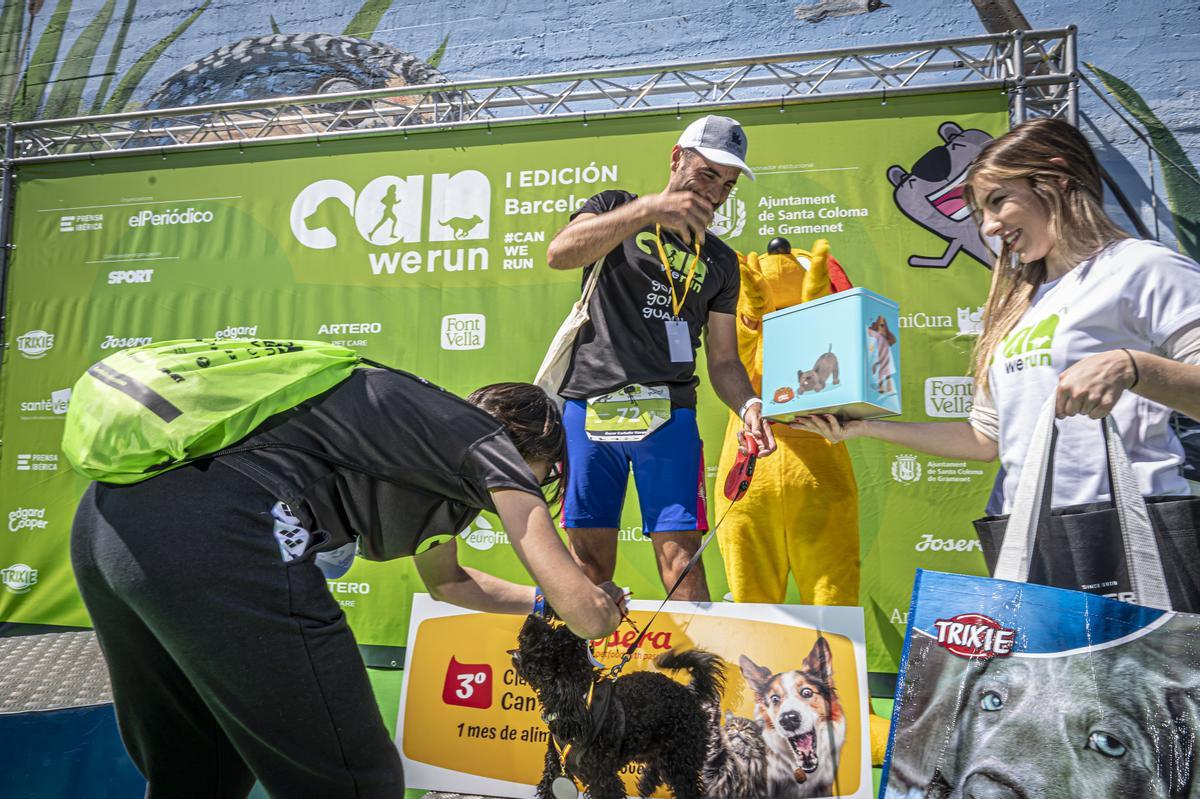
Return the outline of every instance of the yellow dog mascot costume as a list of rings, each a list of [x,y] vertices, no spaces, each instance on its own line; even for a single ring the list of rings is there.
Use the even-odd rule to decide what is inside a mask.
[[[802,604],[854,606],[859,602],[860,572],[858,490],[849,454],[844,444],[832,444],[822,436],[775,424],[776,453],[757,462],[754,479],[746,495],[732,505],[721,492],[716,492],[715,518],[727,514],[717,534],[734,602],[785,603],[789,571],[794,575]],[[775,254],[739,256],[742,286],[737,312],[738,353],[757,392],[762,392],[762,320],[765,314],[832,294],[829,247],[826,240],[817,240],[811,253],[798,249]],[[737,456],[741,421],[731,412],[717,474],[727,474]],[[887,740],[887,721],[871,715],[872,760],[881,763]],[[840,267],[833,261],[834,272],[840,276]]]

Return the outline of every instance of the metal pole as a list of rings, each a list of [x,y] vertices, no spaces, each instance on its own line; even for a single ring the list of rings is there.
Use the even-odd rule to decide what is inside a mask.
[[[1024,32],[1019,30],[1011,33],[1012,40],[1011,65],[1014,82],[1012,116],[1014,123],[1019,124],[1025,121],[1027,115],[1025,77],[1024,48]]]
[[[1067,121],[1072,125],[1078,128],[1079,114],[1079,77],[1077,55],[1077,30],[1075,25],[1069,25],[1065,40],[1065,48],[1063,70],[1067,75],[1069,80],[1067,90]]]
[[[11,120],[5,127],[3,158],[0,162],[0,225],[0,349],[0,364],[7,360],[7,346],[5,334],[7,307],[8,271],[11,253],[13,246],[10,242],[13,201],[13,174],[15,167],[12,159],[15,143],[15,129]]]

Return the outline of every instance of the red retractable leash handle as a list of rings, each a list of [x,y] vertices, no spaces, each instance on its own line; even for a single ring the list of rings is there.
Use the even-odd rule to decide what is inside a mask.
[[[733,502],[743,497],[749,488],[754,474],[759,448],[756,439],[748,435],[744,437],[745,451],[739,449],[737,457],[726,479],[724,487],[724,493],[727,499]]]

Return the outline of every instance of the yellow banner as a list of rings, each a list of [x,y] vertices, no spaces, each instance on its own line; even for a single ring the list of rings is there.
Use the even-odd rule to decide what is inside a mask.
[[[750,725],[763,737],[767,770],[801,776],[801,750],[787,739],[788,720],[781,717],[815,695],[811,683],[823,674],[834,688],[829,702],[810,701],[805,707],[819,706],[816,736],[825,735],[825,759],[834,761],[812,774],[830,784],[827,790],[810,783],[808,796],[870,797],[869,749],[865,744],[867,709],[863,616],[860,608],[715,604],[708,606],[672,601],[667,606],[621,673],[655,669],[652,660],[667,650],[700,647],[722,657],[727,684],[719,715],[721,723]],[[417,595],[414,602],[405,674],[396,738],[410,787],[511,796],[530,796],[541,775],[550,738],[535,693],[517,674],[508,651],[515,648],[523,617],[473,613]],[[593,651],[606,671],[618,663],[637,634],[624,623],[610,638],[594,642]],[[629,615],[640,630],[649,621],[659,602],[633,602]],[[632,763],[622,771],[628,793],[633,796],[640,768]],[[686,683],[685,673],[672,676]],[[670,796],[664,789],[654,796]]]

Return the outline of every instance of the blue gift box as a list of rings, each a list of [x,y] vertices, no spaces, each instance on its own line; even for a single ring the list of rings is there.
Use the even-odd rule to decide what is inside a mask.
[[[898,304],[864,288],[855,288],[765,315],[763,323],[763,386],[764,416],[788,421],[797,414],[832,413],[847,418],[877,418],[901,413],[899,323]]]

